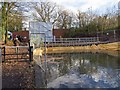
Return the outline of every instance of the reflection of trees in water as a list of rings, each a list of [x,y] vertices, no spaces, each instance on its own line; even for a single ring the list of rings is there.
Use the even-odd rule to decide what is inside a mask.
[[[63,60],[59,61],[62,63],[60,63],[56,66],[54,65],[53,67],[56,68],[57,72],[59,76],[62,76],[69,73],[71,70],[75,70],[80,74],[89,74],[96,73],[99,67],[100,65],[100,67],[111,68],[115,69],[118,68],[119,64],[118,66],[118,61],[117,57],[110,56],[106,54],[102,54],[94,53],[95,54],[89,53],[70,53],[72,54],[68,53],[70,54],[52,54],[53,57],[55,57],[59,56],[63,57]],[[50,74],[49,72],[49,76],[52,73],[51,68],[49,68]],[[49,66],[51,67],[53,66]],[[52,77],[51,75],[50,77]]]
[[[73,68],[77,69],[80,74],[90,73],[91,72],[95,71],[95,66],[94,68],[91,64],[93,63],[89,63],[89,59],[86,59],[86,55],[84,54],[69,54],[65,55],[64,53],[63,57],[64,57],[63,61],[59,66],[59,71],[60,75],[65,75],[63,74],[69,73],[70,69],[74,69]],[[76,64],[77,62],[77,66]]]
[[[90,59],[91,63],[93,63],[95,65],[104,67],[108,68],[113,68],[114,69],[118,68],[119,64],[118,66],[118,59],[117,58],[119,57],[110,56],[106,54],[96,54],[93,56],[92,54],[91,61]],[[111,66],[112,66],[113,67],[111,67]],[[117,66],[117,67],[116,68],[116,66]]]
[[[59,66],[59,74],[62,75],[63,75],[69,72],[71,65],[72,67],[71,61],[71,57],[67,57],[64,55],[63,54],[64,59],[63,59],[61,64]]]

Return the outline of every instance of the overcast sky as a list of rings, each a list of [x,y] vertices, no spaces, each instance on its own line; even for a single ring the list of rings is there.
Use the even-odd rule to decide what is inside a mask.
[[[67,9],[74,11],[77,11],[79,9],[81,11],[85,12],[89,9],[87,8],[91,8],[92,6],[92,10],[96,11],[97,10],[101,11],[99,12],[103,11],[104,12],[106,8],[111,7],[115,5],[117,5],[117,4],[120,0],[48,0],[56,3],[57,3],[57,4],[62,6]]]
[[[74,12],[77,12],[78,9],[83,12],[85,12],[89,9],[87,8],[90,8],[94,11],[98,11],[100,13],[104,13],[107,8],[112,7],[113,7],[115,4],[117,8],[117,5],[120,0],[9,0],[14,2],[15,1],[30,2],[46,1],[48,1],[56,3],[56,4],[61,6],[65,8],[66,9],[70,10]],[[0,0],[0,2],[3,1],[10,1],[8,0]]]

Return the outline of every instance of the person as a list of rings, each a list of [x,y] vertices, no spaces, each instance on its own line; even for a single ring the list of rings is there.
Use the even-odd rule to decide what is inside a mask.
[[[13,39],[14,46],[16,46],[16,38]]]
[[[19,35],[17,37],[20,42],[22,42],[23,41],[23,37]]]
[[[19,46],[20,42],[17,37],[16,35],[16,38],[13,39],[14,46]]]

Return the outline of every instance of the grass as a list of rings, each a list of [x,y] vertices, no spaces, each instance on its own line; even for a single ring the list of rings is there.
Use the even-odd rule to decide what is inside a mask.
[[[97,45],[87,46],[78,46],[72,47],[74,46],[66,47],[51,47],[47,48],[47,53],[61,53],[76,52],[96,52],[103,53],[107,53],[114,56],[118,56],[118,54],[120,51],[120,47],[119,46],[120,42],[113,42],[115,43],[101,44],[100,44],[96,46]],[[45,52],[43,52],[43,51],[38,48],[34,50],[36,51],[33,52],[34,55],[39,55],[40,52],[40,54]]]

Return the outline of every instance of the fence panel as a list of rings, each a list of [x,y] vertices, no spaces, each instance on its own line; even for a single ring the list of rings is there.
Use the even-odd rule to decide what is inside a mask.
[[[47,47],[52,47],[65,46],[77,46],[88,45],[93,44],[99,41],[100,40],[96,38],[98,37],[91,37],[87,38],[57,38],[53,41],[55,42],[49,42],[47,43]]]
[[[2,48],[2,61],[14,60],[17,61],[26,61],[27,60],[32,61],[32,53],[33,55],[32,50],[33,47],[29,46],[5,46],[3,47]]]

